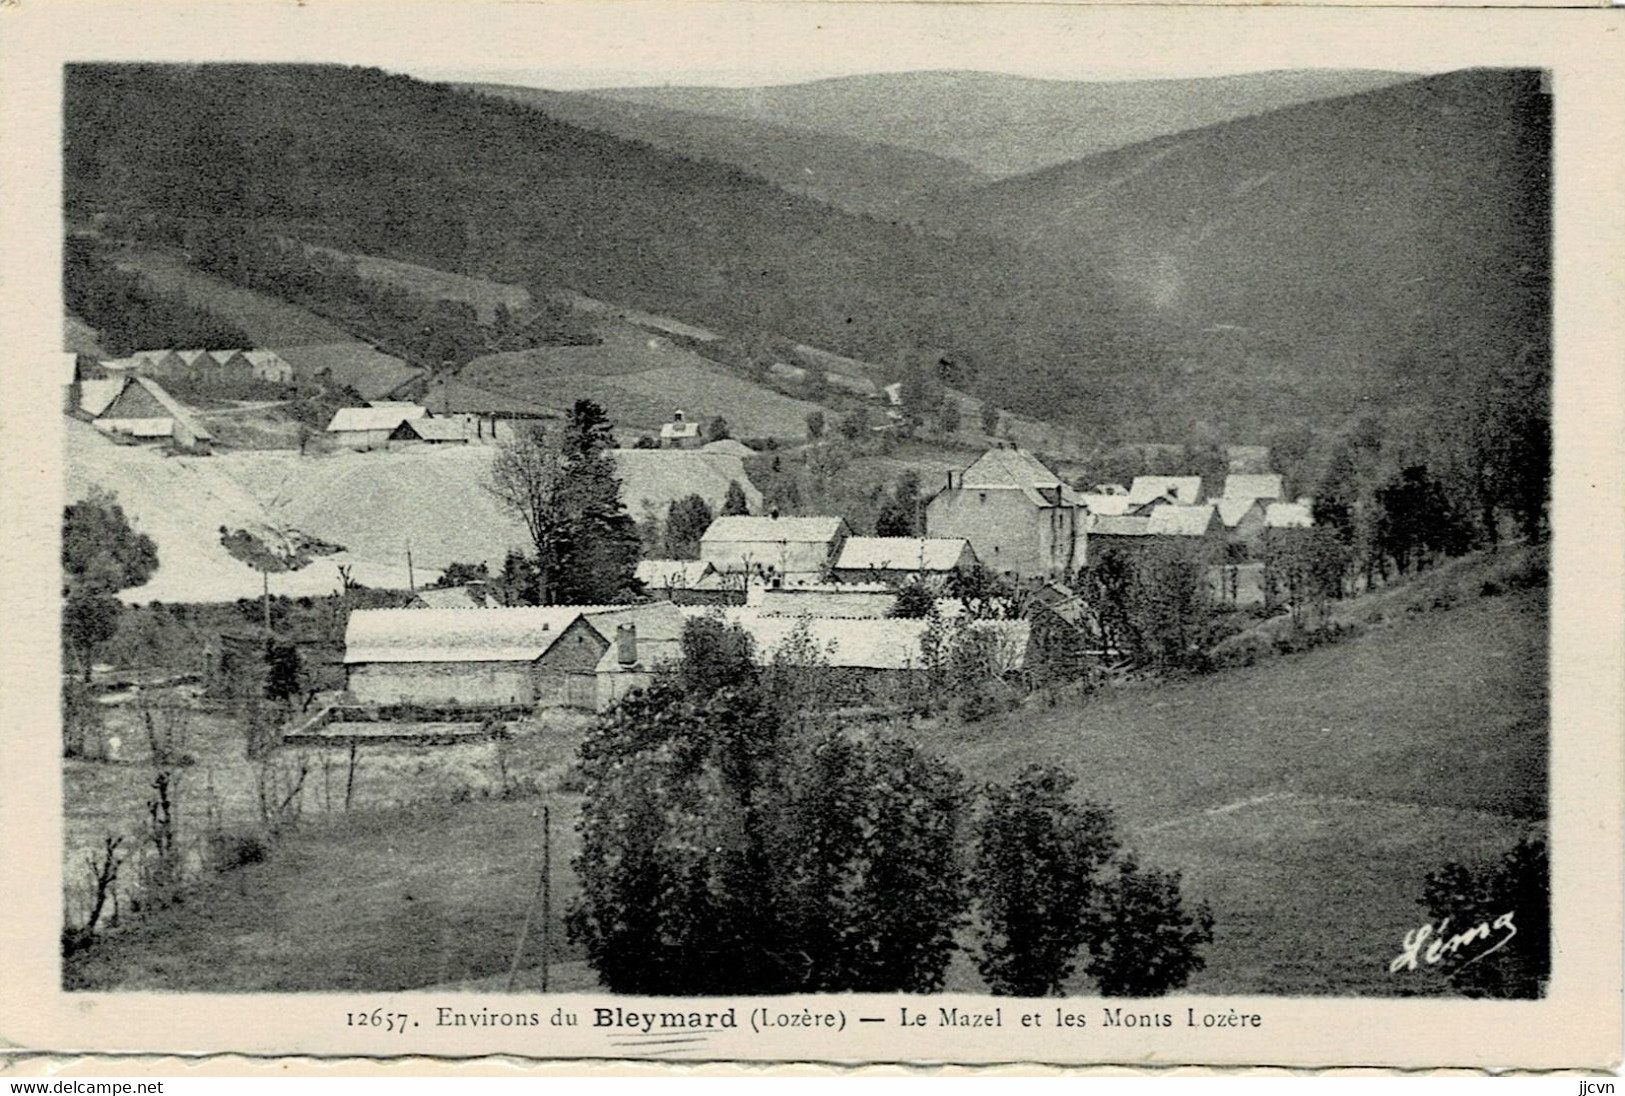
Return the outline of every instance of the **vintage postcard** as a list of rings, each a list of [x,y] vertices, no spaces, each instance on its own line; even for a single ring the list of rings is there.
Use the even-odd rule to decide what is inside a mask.
[[[23,4],[2,9],[4,557],[0,1048],[52,1052],[756,1062],[1602,1068],[1617,1062],[1620,1033],[1625,66],[1621,12],[868,4]]]

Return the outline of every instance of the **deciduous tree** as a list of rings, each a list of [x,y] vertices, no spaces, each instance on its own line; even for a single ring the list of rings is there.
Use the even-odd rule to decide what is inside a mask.
[[[981,948],[976,963],[992,993],[1033,997],[1060,994],[1075,970],[1077,955],[1088,941],[1098,915],[1096,907],[1103,870],[1119,849],[1112,818],[1105,809],[1091,804],[1078,805],[1069,799],[1075,780],[1059,768],[1030,765],[1010,785],[990,787],[977,828],[975,874]]]
[[[1155,997],[1181,988],[1206,965],[1201,949],[1213,940],[1213,917],[1205,903],[1187,911],[1178,874],[1140,866],[1136,858],[1126,854],[1119,862],[1117,876],[1100,889],[1100,919],[1093,940],[1093,955],[1085,968],[1104,997]]]

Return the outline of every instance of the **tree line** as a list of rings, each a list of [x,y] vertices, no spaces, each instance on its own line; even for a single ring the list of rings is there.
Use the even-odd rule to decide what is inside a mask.
[[[238,348],[252,345],[248,335],[232,321],[179,295],[162,290],[137,273],[120,269],[95,240],[81,236],[69,236],[64,245],[64,299],[66,308],[97,330],[102,347],[113,357],[124,357],[138,350],[168,348]]]
[[[435,370],[456,369],[479,355],[550,345],[592,345],[599,340],[589,324],[568,309],[539,299],[522,315],[517,315],[504,303],[496,304],[490,322],[484,322],[470,303],[424,296],[381,279],[364,277],[353,259],[223,221],[202,221],[188,227],[185,236],[186,250],[200,268],[233,283],[291,301],[336,322],[406,360]]]

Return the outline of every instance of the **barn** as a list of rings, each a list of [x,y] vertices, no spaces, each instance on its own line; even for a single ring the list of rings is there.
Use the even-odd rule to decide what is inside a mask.
[[[832,564],[851,530],[841,517],[795,517],[732,515],[717,517],[701,538],[701,559],[721,571],[776,576],[792,581],[818,581]]]
[[[673,605],[658,603],[650,605],[358,610],[351,613],[346,632],[344,661],[348,691],[357,703],[376,705],[408,704],[451,707],[516,706],[596,708],[597,700],[596,670],[621,624],[639,627],[653,641],[680,637],[681,616]]]
[[[189,448],[210,442],[212,435],[196,421],[188,410],[172,397],[154,380],[148,377],[127,375],[116,382],[116,393],[99,412],[93,423],[98,430],[146,441],[171,441],[178,445]]]
[[[412,404],[388,404],[383,406],[347,407],[337,410],[326,429],[327,438],[338,446],[358,450],[370,449],[385,446],[393,433],[403,422],[426,417],[430,414],[425,408]]]

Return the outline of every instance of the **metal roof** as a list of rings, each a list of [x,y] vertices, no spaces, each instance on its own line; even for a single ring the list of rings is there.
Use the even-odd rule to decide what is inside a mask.
[[[570,625],[583,616],[606,639],[613,640],[617,623],[630,621],[654,638],[678,638],[682,619],[676,608],[664,602],[645,605],[615,605],[483,608],[421,608],[357,610],[350,613],[345,636],[344,663],[483,662],[531,662],[541,657]]]

